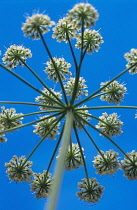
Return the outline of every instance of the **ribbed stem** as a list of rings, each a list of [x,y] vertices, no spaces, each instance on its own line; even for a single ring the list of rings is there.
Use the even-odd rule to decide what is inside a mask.
[[[54,181],[51,189],[51,193],[48,204],[47,210],[54,210],[57,208],[55,208],[59,192],[59,190],[61,182],[62,176],[63,176],[64,164],[67,151],[69,142],[70,142],[71,131],[73,124],[73,114],[71,109],[67,111],[66,119],[65,124],[63,135],[62,145],[59,157],[57,163],[56,169],[55,172]]]

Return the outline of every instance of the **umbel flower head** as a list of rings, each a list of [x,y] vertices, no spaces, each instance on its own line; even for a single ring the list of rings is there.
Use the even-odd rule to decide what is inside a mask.
[[[49,16],[42,14],[34,14],[34,15],[27,17],[26,22],[25,24],[24,22],[22,29],[24,33],[24,36],[30,36],[30,38],[35,39],[40,39],[40,33],[43,34],[47,33],[49,30],[48,26],[49,27],[50,27],[55,24],[54,21],[51,21]]]
[[[14,127],[18,126],[22,124],[22,121],[19,121],[24,118],[20,116],[22,116],[22,113],[16,114],[16,110],[14,108],[6,109],[5,109],[4,105],[3,107],[1,107],[2,112],[0,114],[0,123],[3,127],[4,130],[8,129],[13,128],[14,131]]]
[[[128,158],[125,156],[124,160],[120,161],[122,162],[122,166],[121,166],[123,171],[125,172],[124,176],[128,179],[132,180],[136,180],[137,178],[137,151],[136,153],[134,149],[132,152],[128,153],[127,152],[127,156],[130,158]]]
[[[80,77],[79,80],[77,92],[76,97],[76,99],[79,99],[80,96],[83,95],[87,96],[88,94],[88,90],[84,90],[87,88],[87,85],[83,84],[85,83],[85,79],[82,78],[84,77]],[[70,80],[68,80],[66,84],[65,83],[64,87],[66,91],[67,96],[72,96],[72,95],[74,88],[75,82],[75,78],[72,78],[71,76]]]
[[[71,39],[75,38],[75,35],[77,30],[75,26],[72,22],[72,21],[69,20],[68,17],[64,17],[64,18],[59,20],[57,24],[53,29],[54,33],[53,33],[52,37],[57,39],[58,42],[65,41],[67,44],[68,40],[68,36],[70,40]]]
[[[127,68],[132,67],[129,71],[130,74],[134,74],[137,73],[137,49],[131,49],[129,53],[125,53],[124,58],[125,56],[125,58],[128,62],[128,64],[126,66]],[[131,66],[135,65],[134,66],[134,67]]]
[[[90,116],[92,115],[88,113],[88,110],[84,109],[86,110],[80,110],[79,114],[78,112],[77,114],[85,120],[88,121],[90,121],[88,120],[92,118]],[[75,120],[75,125],[79,130],[83,129],[83,126],[87,125],[87,123],[81,119],[79,117],[79,121],[76,119]],[[85,108],[88,106],[84,105],[80,108]],[[80,121],[80,123],[78,122]]]
[[[96,9],[91,5],[87,3],[81,3],[77,4],[69,11],[68,16],[71,21],[73,21],[73,22],[77,28],[78,29],[80,29],[83,24],[83,27],[89,28],[94,25],[95,25],[95,22],[98,18],[98,14]]]
[[[94,203],[98,202],[101,197],[103,192],[102,192],[105,188],[98,183],[95,178],[93,178],[89,179],[89,184],[86,178],[85,178],[81,180],[83,181],[81,182],[79,182],[78,185],[78,189],[80,189],[80,192],[77,192],[76,194],[80,199],[86,201],[84,202],[89,202]]]
[[[40,119],[44,119],[43,120],[35,125],[34,124],[35,130],[33,132],[43,138],[50,129],[51,128],[51,124],[52,126],[56,123],[54,122],[53,124],[53,121],[57,118],[55,117],[47,118],[50,116],[48,115],[46,116],[40,117]],[[46,137],[47,138],[51,138],[49,139],[54,140],[56,139],[55,136],[56,135],[60,133],[58,131],[60,123],[58,123],[51,131]]]
[[[19,159],[15,154],[12,159],[11,159],[9,163],[5,163],[5,165],[7,168],[6,173],[7,173],[10,180],[13,180],[17,182],[25,181],[29,181],[30,178],[33,174],[32,170],[30,168],[33,164],[32,165],[32,161],[26,161],[26,157],[24,156],[19,157]],[[25,161],[25,165],[24,163]]]
[[[36,97],[35,101],[37,102],[41,102],[39,103],[46,106],[51,106],[51,108],[49,107],[47,108],[43,106],[40,106],[41,111],[42,110],[49,109],[53,109],[52,106],[56,105],[57,107],[57,105],[52,99],[56,100],[56,99],[50,91],[48,91],[45,87],[44,90],[42,92],[46,95],[50,97],[50,98],[45,97],[44,95],[39,95],[41,96]],[[61,96],[63,95],[59,92],[55,92],[52,88],[50,89],[59,99],[63,98]]]
[[[48,75],[49,79],[54,80],[54,82],[57,82],[59,80],[58,76],[56,72],[56,70],[57,69],[60,75],[61,79],[62,80],[66,80],[66,77],[64,75],[72,76],[71,75],[71,71],[70,73],[69,69],[71,66],[71,64],[67,62],[66,62],[64,58],[57,58],[53,57],[54,65],[53,62],[51,60],[47,62],[46,63],[47,66],[45,70],[43,71],[46,72]],[[55,70],[55,65],[56,67],[56,68]]]
[[[21,45],[11,45],[7,50],[5,53],[3,58],[2,59],[3,61],[9,69],[16,68],[17,66],[18,65],[23,66],[24,64],[23,65],[22,61],[25,62],[26,62],[27,57],[28,58],[31,58],[32,56],[30,49],[26,48]]]
[[[94,167],[97,169],[96,174],[106,175],[107,174],[111,174],[115,173],[120,166],[119,162],[117,156],[118,158],[118,153],[114,151],[112,149],[108,151],[106,151],[106,154],[104,151],[100,151],[102,155],[100,155],[100,154],[95,157],[94,158]]]
[[[100,130],[109,137],[113,136],[114,135],[119,135],[123,132],[120,127],[123,125],[123,122],[118,119],[119,118],[117,114],[115,113],[113,113],[109,115],[106,112],[102,114],[103,115],[98,118],[102,121],[99,121],[98,125],[96,125],[96,128],[102,129]]]
[[[121,84],[116,81],[114,81],[111,83],[102,90],[102,93],[104,93],[104,95],[101,95],[100,98],[102,101],[106,101],[110,103],[114,103],[119,104],[121,103],[123,98],[124,98],[124,95],[127,90],[125,86],[123,85],[125,84]],[[103,82],[100,84],[101,88],[106,85],[109,81],[107,82]]]
[[[48,197],[48,196],[50,192],[51,186],[53,179],[50,177],[52,176],[51,173],[47,173],[47,171],[43,171],[43,173],[34,173],[34,180],[31,181],[31,191],[35,193],[35,196],[37,199],[42,198]]]
[[[78,144],[73,144],[72,142],[72,144],[68,146],[68,149],[66,154],[65,163],[65,167],[66,171],[71,171],[72,169],[76,169],[80,167],[81,166],[83,166],[83,162],[82,157]],[[59,155],[56,157],[59,158]],[[83,151],[84,151],[83,147],[82,150]]]
[[[83,43],[83,50],[85,50],[89,53],[87,54],[92,54],[95,50],[97,53],[100,48],[100,46],[99,45],[105,41],[102,40],[102,36],[95,30],[86,29],[84,32]],[[82,34],[80,33],[79,32],[76,38],[77,42],[75,46],[75,47],[79,49],[80,48],[82,48]]]

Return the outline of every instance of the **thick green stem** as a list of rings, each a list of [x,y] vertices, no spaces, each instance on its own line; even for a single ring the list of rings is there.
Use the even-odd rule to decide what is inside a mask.
[[[47,210],[54,210],[57,208],[55,208],[58,196],[60,186],[62,177],[63,176],[64,164],[67,151],[68,147],[68,145],[70,141],[71,132],[73,124],[73,114],[71,109],[67,111],[66,120],[63,135],[62,145],[60,154],[58,159],[56,168],[55,172],[54,181],[51,189],[51,193],[48,204]]]

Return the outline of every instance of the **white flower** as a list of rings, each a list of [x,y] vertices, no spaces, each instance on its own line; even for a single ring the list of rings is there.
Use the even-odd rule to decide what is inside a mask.
[[[2,125],[4,130],[8,129],[13,128],[14,131],[14,127],[18,126],[22,124],[22,121],[19,121],[24,118],[20,116],[24,115],[22,113],[16,114],[16,110],[14,108],[6,109],[5,109],[4,105],[3,107],[1,107],[2,112],[0,114],[0,124]]]
[[[102,121],[99,121],[98,125],[96,125],[96,128],[98,128],[102,130],[104,134],[105,134],[110,137],[114,135],[120,135],[122,132],[121,128],[120,128],[123,124],[124,123],[117,118],[119,118],[117,114],[115,113],[113,113],[109,115],[106,112],[102,114],[103,115],[98,118]]]
[[[92,54],[95,50],[97,53],[100,48],[100,46],[99,45],[105,41],[102,40],[102,36],[95,30],[86,29],[84,32],[83,39],[83,50],[85,50],[89,53],[87,54]],[[76,38],[77,42],[75,46],[75,47],[79,49],[80,48],[82,48],[82,34],[80,33],[79,32]]]
[[[5,53],[3,58],[2,59],[3,61],[9,69],[16,68],[18,64],[19,65],[22,66],[24,65],[21,60],[23,60],[25,63],[27,58],[31,58],[32,56],[31,51],[27,48],[24,47],[20,45],[11,45],[7,50]]]
[[[53,125],[52,121],[53,121],[57,118],[55,117],[47,118],[46,120],[46,117],[50,117],[48,115],[46,116],[45,116],[39,118],[44,120],[40,122],[35,125],[34,124],[35,130],[33,132],[43,138],[50,129],[52,125],[53,126],[56,122],[55,121]],[[51,138],[49,139],[54,140],[56,139],[55,136],[56,135],[60,134],[59,133],[58,131],[60,123],[58,123],[51,131],[47,136],[46,138]]]
[[[95,22],[98,18],[98,14],[96,9],[91,5],[87,3],[80,3],[78,4],[77,4],[69,11],[68,16],[70,20],[74,23],[78,30],[79,29],[80,29],[82,25],[82,21],[83,23],[83,27],[85,27],[89,28],[94,25],[95,25]]]
[[[105,93],[104,95],[101,95],[100,98],[102,101],[106,101],[110,103],[114,103],[119,104],[121,103],[123,98],[124,98],[124,95],[127,90],[125,86],[124,88],[124,84],[121,84],[116,81],[113,81],[113,82],[106,86],[102,91],[102,93]],[[106,85],[109,81],[107,82],[102,82],[100,86],[101,86],[101,88]],[[104,92],[108,92],[106,93]]]
[[[125,66],[128,68],[132,67],[129,71],[130,74],[134,74],[137,73],[137,49],[131,49],[129,53],[125,53],[124,58],[125,56],[125,58],[128,62],[129,63]],[[131,66],[135,65],[134,66],[134,67]]]
[[[24,156],[19,157],[19,159],[15,154],[12,159],[11,159],[9,163],[5,163],[5,165],[7,168],[6,173],[7,173],[10,180],[13,180],[17,182],[25,181],[29,181],[30,178],[33,174],[32,170],[30,168],[33,164],[32,165],[32,161],[30,161],[25,162],[25,159],[26,161],[26,157]],[[24,161],[25,163],[24,165]]]
[[[71,75],[71,71],[70,73],[69,69],[71,66],[71,64],[67,62],[66,62],[64,58],[57,58],[53,57],[54,62],[55,66],[53,64],[51,60],[48,62],[46,62],[47,68],[46,66],[46,70],[43,71],[46,72],[48,75],[49,79],[53,79],[55,83],[56,82],[60,79],[58,79],[58,74],[57,76],[56,70],[57,69],[59,73],[62,80],[66,80],[66,77],[64,75],[72,76]],[[55,68],[56,65],[56,69]]]
[[[75,26],[72,22],[72,21],[69,20],[68,17],[64,17],[64,18],[59,20],[57,24],[53,29],[54,33],[53,33],[52,37],[57,39],[58,42],[65,41],[67,44],[68,40],[68,36],[70,40],[71,39],[75,38],[75,35],[77,30]]]
[[[117,156],[118,158],[118,153],[112,150],[108,150],[110,151],[106,151],[106,154],[104,151],[100,151],[102,155],[100,155],[100,154],[95,157],[94,158],[94,166],[97,170],[96,174],[103,174],[101,175],[111,174],[115,173],[120,166],[119,162]]]
[[[76,194],[80,199],[86,201],[84,202],[89,202],[94,203],[98,202],[102,195],[102,192],[105,188],[102,186],[97,182],[96,183],[96,179],[94,178],[89,179],[89,184],[86,178],[85,178],[81,180],[83,181],[81,182],[79,182],[78,185],[78,189],[80,189],[80,192],[77,192]]]
[[[34,180],[31,181],[31,191],[35,193],[35,196],[37,199],[42,198],[48,197],[48,196],[50,192],[51,185],[53,180],[51,177],[51,173],[47,173],[47,171],[43,171],[43,173],[34,173]]]
[[[86,110],[78,110],[78,112],[76,112],[77,114],[85,120],[87,121],[92,118],[90,116],[92,115],[90,114],[89,114],[88,110],[84,109]],[[81,129],[79,130],[83,129],[82,124],[83,126],[87,125],[87,123],[83,121],[83,120],[79,118],[80,122],[79,124],[79,120],[78,122],[76,118],[75,121],[75,126],[79,129]],[[80,108],[85,108],[88,106],[84,105]],[[86,116],[87,115],[89,116]]]
[[[36,97],[35,101],[40,102],[40,104],[47,106],[51,106],[51,108],[49,107],[47,108],[43,106],[40,106],[41,111],[42,110],[49,109],[53,109],[52,106],[57,106],[59,105],[55,103],[52,99],[57,100],[53,95],[53,94],[49,92],[45,87],[44,90],[42,92],[51,98],[44,97],[46,96],[42,95],[41,95],[37,97]],[[60,100],[62,95],[60,92],[55,92],[51,87],[50,89]]]
[[[68,149],[66,154],[65,163],[65,167],[66,171],[71,171],[72,169],[76,169],[80,167],[81,166],[83,166],[83,162],[82,157],[78,144],[74,144],[72,143],[71,147],[69,144]],[[56,157],[59,158],[59,155]],[[83,151],[84,151],[83,147],[82,150]],[[60,150],[61,152],[61,147]]]
[[[121,165],[122,171],[123,169],[125,173],[124,175],[127,179],[134,180],[136,180],[137,178],[137,151],[136,153],[134,149],[132,152],[128,153],[127,154],[128,158],[129,157],[128,159],[125,155],[124,160],[120,161],[122,162],[122,167]]]
[[[41,34],[43,34],[47,33],[49,30],[48,26],[49,27],[50,27],[55,24],[54,21],[51,21],[49,16],[41,14],[35,14],[30,17],[27,17],[26,22],[25,24],[24,22],[22,29],[24,33],[24,36],[30,36],[30,38],[35,39],[40,39],[40,35],[39,32],[40,30]]]
[[[88,90],[83,90],[88,87],[86,86],[88,85],[83,84],[85,83],[85,79],[82,78],[84,77],[80,77],[79,80],[77,92],[76,97],[76,99],[79,99],[79,96],[83,95],[87,96],[88,94]],[[64,85],[64,87],[66,91],[67,96],[72,96],[72,95],[74,88],[75,82],[75,78],[73,78],[71,77],[69,81]]]

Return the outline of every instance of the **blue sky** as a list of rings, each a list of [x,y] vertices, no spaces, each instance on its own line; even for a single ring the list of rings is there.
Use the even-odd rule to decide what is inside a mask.
[[[123,57],[124,53],[128,52],[131,48],[137,48],[137,11],[136,13],[137,4],[137,0],[116,0],[112,1],[104,0],[88,0],[98,11],[100,15],[95,27],[96,30],[100,29],[100,32],[103,37],[104,41],[99,52],[92,55],[87,55],[84,63],[82,67],[82,76],[85,76],[90,94],[99,88],[100,83],[111,79],[125,69],[126,62]],[[137,181],[130,181],[125,178],[122,171],[118,171],[116,175],[112,176],[103,176],[95,175],[95,170],[92,166],[92,162],[93,158],[97,153],[95,149],[83,132],[79,132],[82,145],[85,149],[86,162],[89,170],[89,177],[96,177],[100,184],[106,188],[103,198],[95,205],[91,206],[80,201],[75,195],[77,191],[77,184],[85,176],[83,168],[70,172],[65,173],[59,198],[57,210],[66,210],[75,209],[84,210],[88,209],[97,210],[103,209],[104,210],[122,210],[137,209],[136,197],[137,191]],[[32,51],[33,57],[28,60],[28,64],[37,72],[50,87],[53,87],[53,83],[49,81],[43,71],[48,57],[40,40],[36,41],[23,37],[23,33],[21,29],[22,24],[25,20],[25,13],[31,14],[35,10],[43,11],[50,16],[52,20],[57,21],[59,17],[64,15],[75,4],[81,2],[76,0],[52,0],[48,1],[40,0],[0,0],[0,25],[1,31],[0,44],[0,48],[2,55],[11,44],[23,44]],[[33,127],[31,126],[19,130],[8,135],[8,140],[5,144],[0,144],[0,151],[1,155],[0,162],[0,170],[1,174],[0,179],[0,210],[44,210],[45,199],[36,200],[30,190],[30,186],[26,183],[19,183],[9,182],[7,176],[6,178],[4,163],[9,161],[15,153],[18,156],[23,155],[27,156],[38,142],[41,139],[33,133]],[[0,101],[19,101],[34,102],[34,98],[38,96],[37,92],[31,89],[19,81],[3,69],[0,69]],[[124,123],[122,135],[113,139],[120,145],[125,152],[129,152],[134,149],[137,150],[137,139],[136,135],[137,119],[134,118],[136,110],[115,110],[102,110],[94,111],[94,115],[98,117],[103,112],[107,111],[108,113],[117,112],[121,119]],[[55,141],[46,140],[43,144],[35,153],[31,159],[34,162],[33,171],[37,172],[41,172],[46,169],[53,150],[55,145]],[[118,80],[125,83],[128,90],[122,105],[130,105],[137,106],[137,75],[130,75],[127,73]],[[44,36],[45,37],[53,56],[63,56],[69,62],[73,62],[67,44],[64,43],[58,44],[55,39],[51,39],[52,31]],[[91,135],[102,150],[117,149],[104,138],[100,137],[95,131],[89,129]],[[24,68],[18,68],[14,71],[25,78],[40,89],[43,88],[32,75]],[[18,113],[29,113],[34,111],[38,111],[37,107],[17,105],[5,105],[6,108],[16,107]],[[108,105],[98,99],[93,99],[92,103],[88,103],[89,106]],[[24,123],[36,119],[36,116],[23,120]],[[76,50],[76,55],[79,55],[78,50]],[[50,169],[53,171],[54,167]],[[123,158],[122,154],[119,155]]]

